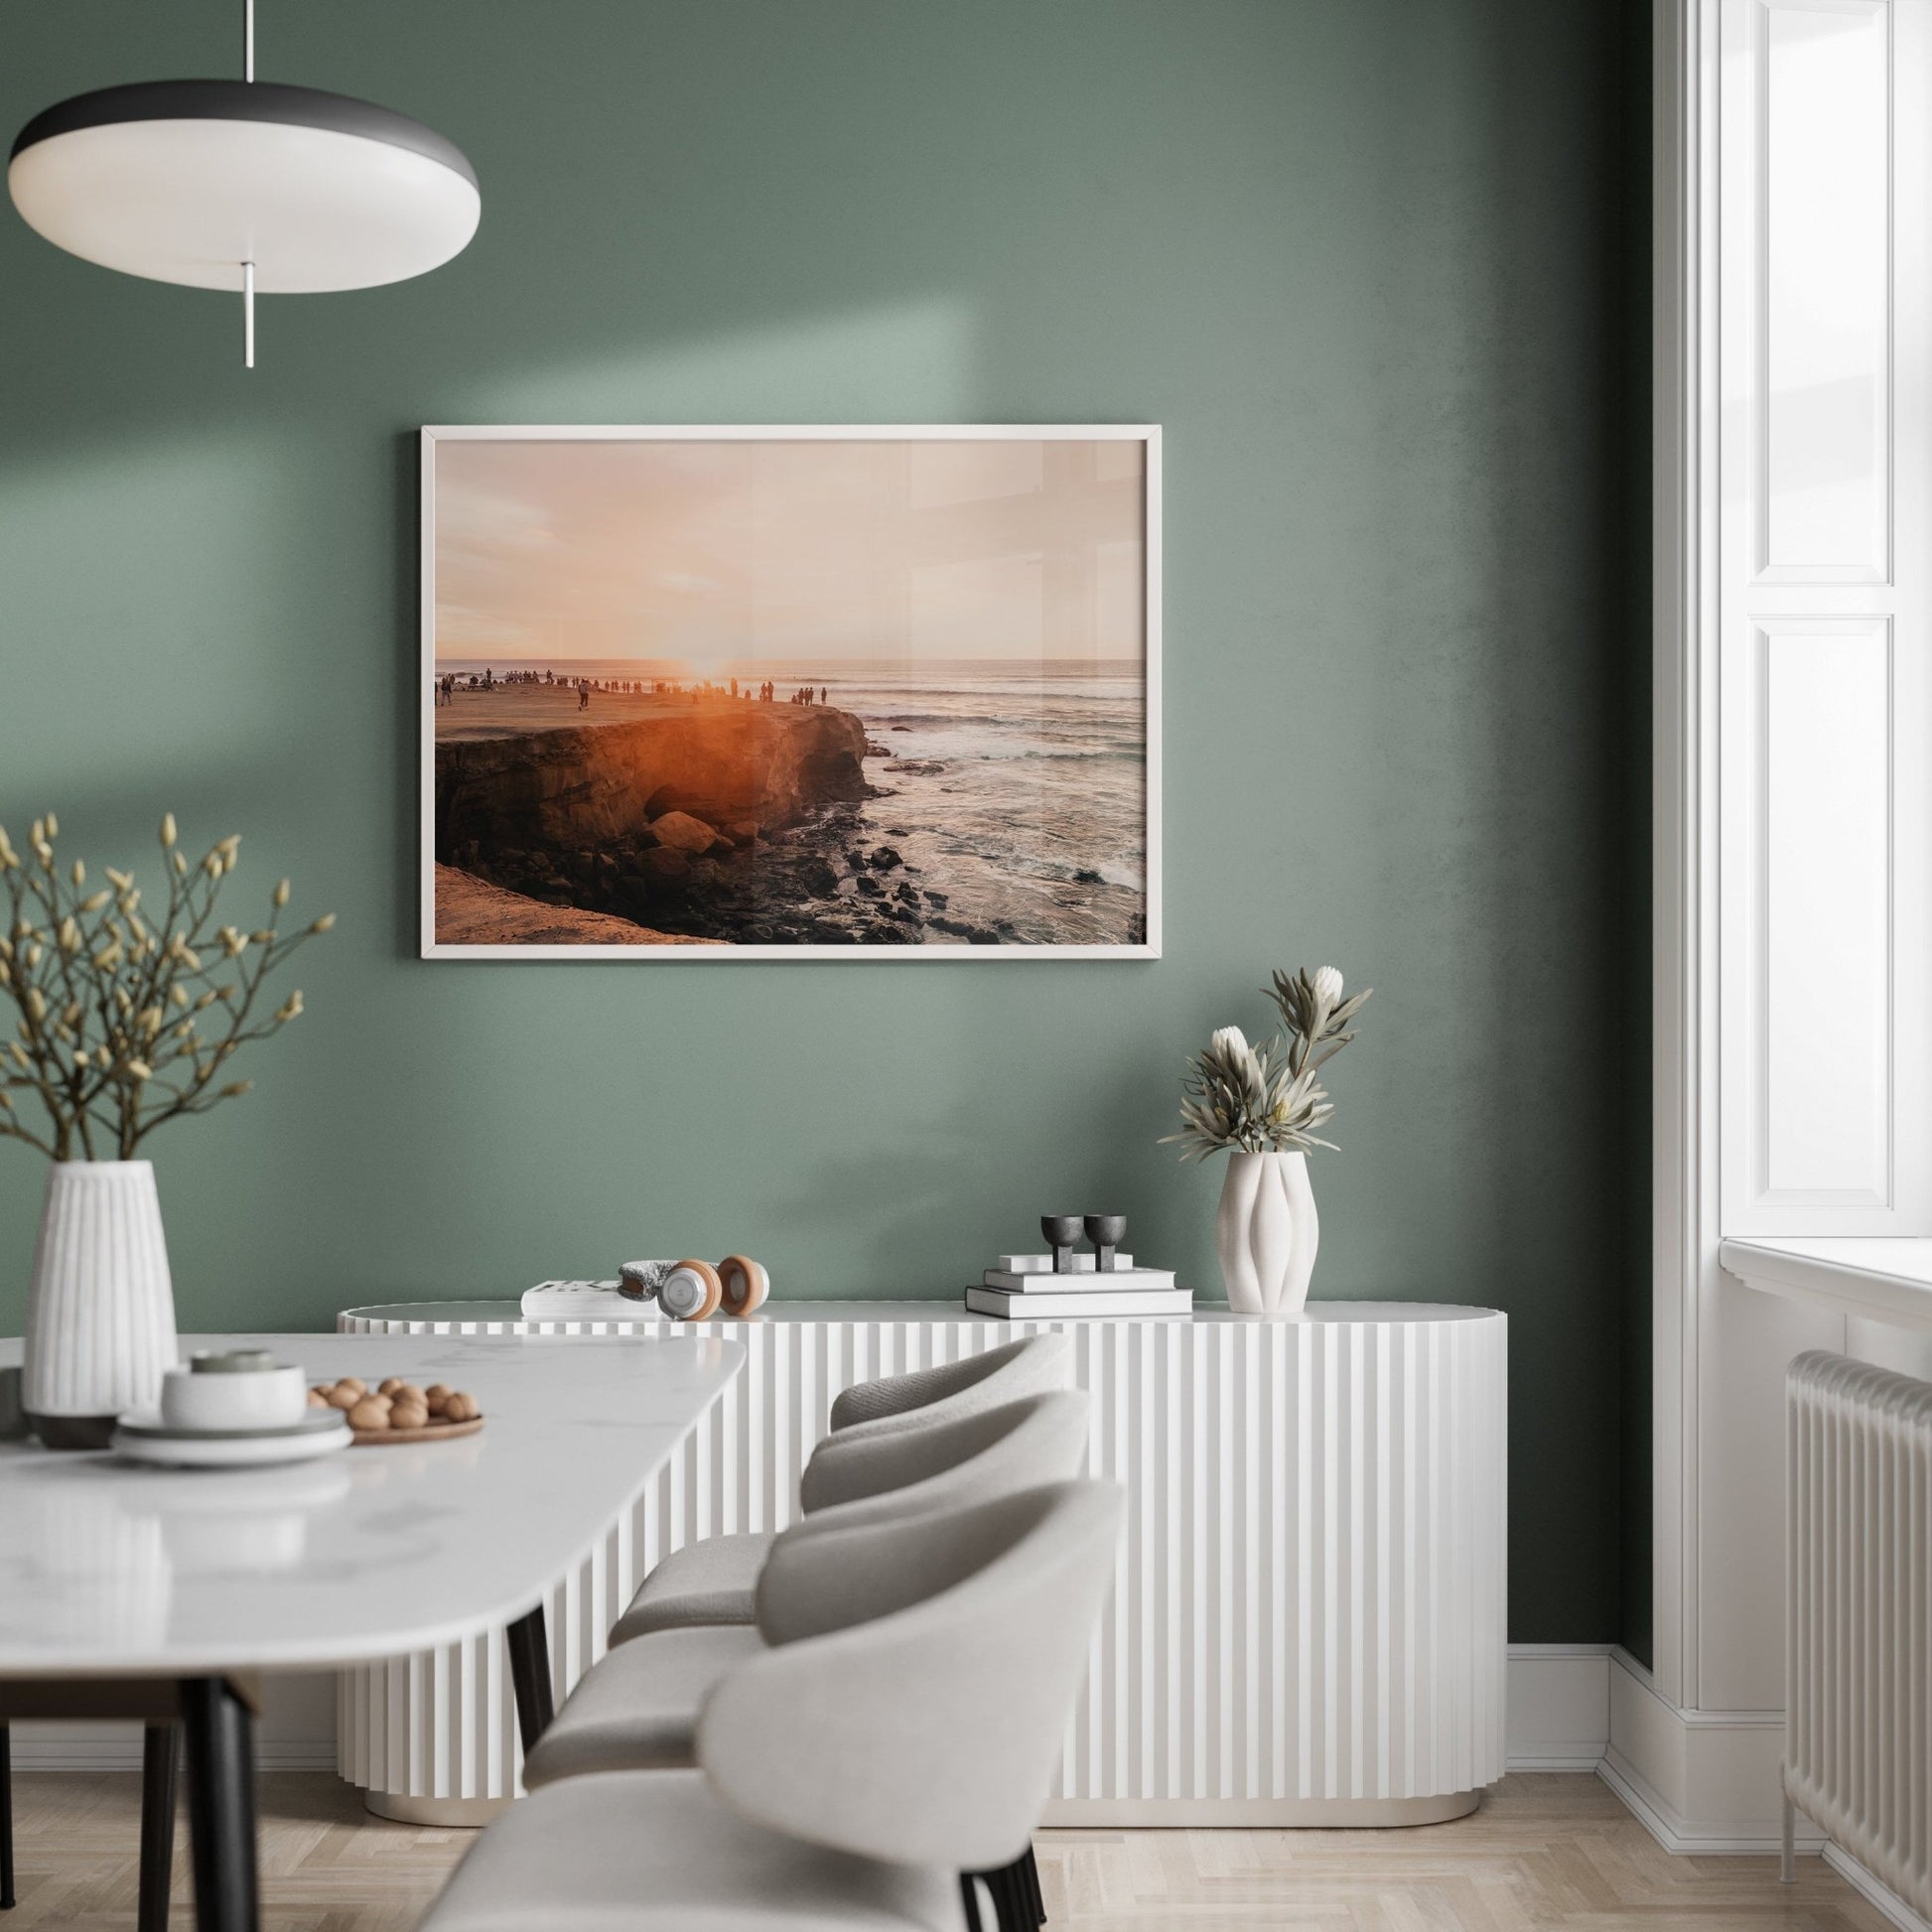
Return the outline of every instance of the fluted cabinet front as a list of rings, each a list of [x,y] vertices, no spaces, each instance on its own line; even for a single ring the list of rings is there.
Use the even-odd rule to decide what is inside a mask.
[[[1306,1317],[1012,1323],[955,1318],[946,1309],[796,1304],[729,1330],[748,1344],[748,1366],[636,1506],[549,1598],[552,1662],[560,1696],[603,1652],[605,1634],[645,1573],[665,1554],[705,1535],[782,1527],[794,1512],[797,1478],[837,1392],[854,1381],[954,1359],[1043,1327],[1064,1327],[1074,1345],[1073,1379],[1092,1394],[1090,1472],[1124,1482],[1132,1499],[1112,1599],[1093,1638],[1088,1680],[1066,1737],[1054,1815],[1067,1822],[1369,1823],[1450,1816],[1504,1770],[1506,1321],[1500,1312],[1420,1305],[1311,1305]],[[518,1752],[501,1644],[481,1641],[343,1675],[340,1770],[383,1801],[498,1799],[514,1789]],[[373,1311],[342,1318],[350,1332],[611,1333],[615,1345],[646,1345],[657,1326],[389,1319]]]

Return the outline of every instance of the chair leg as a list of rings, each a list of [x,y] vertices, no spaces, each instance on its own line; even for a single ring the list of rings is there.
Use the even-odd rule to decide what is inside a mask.
[[[979,1911],[977,1882],[973,1874],[963,1872],[958,1875],[965,1932],[984,1932]]]
[[[961,1874],[960,1884],[967,1912],[968,1932],[981,1932],[974,1889],[976,1880],[984,1884],[995,1908],[998,1932],[1035,1932],[1047,1921],[1032,1840],[1021,1856],[1006,1866]]]
[[[0,1909],[12,1909],[16,1904],[15,1887],[11,1775],[10,1729],[0,1725]]]
[[[532,1751],[554,1717],[554,1709],[545,1615],[542,1603],[508,1625],[505,1632],[521,1740],[525,1755]]]
[[[1037,1922],[1020,1870],[1020,1861],[979,1875],[987,1885],[994,1902],[998,1932],[1036,1932]]]

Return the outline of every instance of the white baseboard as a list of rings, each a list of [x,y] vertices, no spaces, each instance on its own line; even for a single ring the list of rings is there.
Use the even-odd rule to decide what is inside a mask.
[[[1598,1774],[1666,1850],[1674,1854],[1774,1856],[1780,1851],[1782,1712],[1684,1711],[1661,1698],[1644,1666],[1618,1648],[1610,1656],[1610,1737]],[[1800,1814],[1794,1839],[1800,1855],[1819,1855],[1900,1932],[1932,1932],[1929,1922]]]
[[[24,1721],[11,1726],[13,1768],[18,1771],[121,1772],[141,1770],[143,1746],[140,1726],[114,1723],[77,1724]],[[262,1772],[335,1771],[337,1759],[334,1733],[325,1736],[277,1734],[264,1725],[257,1729],[256,1766]]]
[[[1757,1820],[1737,1825],[1724,1821],[1691,1817],[1674,1805],[1612,1745],[1596,1770],[1599,1776],[1667,1851],[1680,1856],[1776,1856],[1781,1848],[1780,1826],[1775,1823],[1767,1829]],[[1827,1849],[1828,1841],[1802,1818],[1794,1838],[1799,1854],[1814,1857]]]
[[[270,1772],[334,1770],[337,1762],[335,1732],[336,1695],[334,1674],[267,1677],[263,1682],[263,1707],[256,1730],[256,1762],[259,1770]],[[20,1771],[139,1771],[142,1760],[142,1730],[137,1723],[22,1722],[11,1726],[12,1762]]]
[[[1667,1850],[1684,1855],[1774,1855],[1781,1845],[1781,1791],[1779,1768],[1783,1738],[1782,1712],[1683,1710],[1663,1699],[1640,1663],[1618,1648],[1610,1655],[1610,1734],[1600,1774]],[[1801,1820],[1799,1850],[1816,1854],[1826,1842],[1816,1829]]]
[[[1608,1645],[1511,1645],[1508,1654],[1507,1766],[1513,1770],[1595,1771],[1608,1741]],[[337,1764],[333,1679],[270,1679],[257,1735],[257,1763],[267,1771],[333,1771]],[[140,1728],[130,1725],[35,1723],[13,1726],[13,1760],[19,1770],[138,1771],[141,1759]]]
[[[1823,1852],[1824,1861],[1857,1890],[1900,1932],[1932,1932],[1932,1924],[1862,1865],[1834,1844],[1827,1842]]]
[[[1609,1741],[1609,1645],[1513,1645],[1508,1646],[1506,1759],[1508,1770],[1596,1771]]]
[[[1421,1798],[1379,1800],[1327,1799],[1166,1799],[1048,1798],[1040,1823],[1044,1828],[1124,1830],[1387,1830],[1445,1823],[1476,1811],[1481,1793],[1474,1789]]]

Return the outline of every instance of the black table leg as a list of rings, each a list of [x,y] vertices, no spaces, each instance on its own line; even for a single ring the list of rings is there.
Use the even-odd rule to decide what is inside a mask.
[[[0,1909],[12,1909],[16,1904],[15,1889],[11,1773],[10,1728],[0,1725]]]
[[[526,1754],[532,1750],[552,1720],[554,1709],[544,1610],[541,1603],[507,1627],[506,1634],[522,1745]]]
[[[179,1690],[185,1739],[198,1932],[259,1932],[254,1793],[253,1713],[222,1677],[181,1679]]]
[[[144,1748],[137,1932],[167,1932],[176,1814],[177,1773],[180,1739],[180,1725],[149,1724],[144,1730]]]

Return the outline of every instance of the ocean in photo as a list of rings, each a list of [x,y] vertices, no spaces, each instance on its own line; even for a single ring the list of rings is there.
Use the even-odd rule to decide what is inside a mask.
[[[829,704],[855,713],[885,755],[866,761],[867,776],[883,794],[862,807],[867,822],[948,896],[954,916],[996,928],[1004,922],[1029,943],[1124,943],[1144,911],[1146,884],[1146,698],[1140,674],[1076,675],[1055,666],[1017,672],[1010,665],[968,662],[903,672],[882,666],[828,671],[819,680]]]

